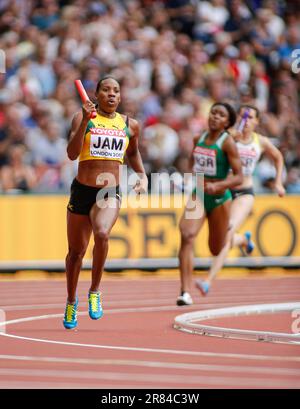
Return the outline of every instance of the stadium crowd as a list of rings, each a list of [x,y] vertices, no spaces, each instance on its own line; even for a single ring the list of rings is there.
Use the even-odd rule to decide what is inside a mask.
[[[285,159],[285,185],[288,193],[300,193],[300,128],[299,113],[300,69],[300,15],[300,1],[268,0],[160,0],[101,0],[0,0],[0,47],[1,51],[0,80],[0,191],[5,194],[18,192],[67,193],[78,164],[67,159],[66,148],[72,115],[80,108],[80,101],[74,86],[74,80],[80,78],[92,100],[98,79],[105,74],[113,75],[121,84],[122,102],[118,110],[139,120],[142,130],[140,147],[147,173],[164,172],[181,175],[188,171],[188,156],[191,150],[193,137],[206,128],[207,115],[212,104],[220,100],[232,103],[236,108],[242,103],[252,103],[260,109],[260,133],[267,135],[283,154]],[[256,177],[256,192],[270,192],[275,169],[264,157],[257,166]]]

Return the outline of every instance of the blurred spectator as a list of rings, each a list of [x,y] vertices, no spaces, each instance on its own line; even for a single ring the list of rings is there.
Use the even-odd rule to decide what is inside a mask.
[[[238,0],[230,0],[229,3],[229,12],[230,14],[224,25],[224,31],[230,33],[233,43],[240,41],[247,41],[249,32],[254,21],[251,18],[251,14],[247,6],[244,1]]]
[[[269,98],[270,79],[267,74],[265,64],[261,61],[256,61],[256,62],[252,69],[251,77],[252,85],[254,90],[255,100],[254,104],[256,105],[258,109],[264,112],[267,110]]]
[[[1,168],[0,175],[0,185],[3,192],[8,193],[25,193],[35,188],[37,184],[37,176],[34,167],[26,163],[25,158],[26,147],[21,144],[11,145],[8,151],[8,163]]]
[[[15,99],[20,100],[24,99],[28,94],[32,94],[40,98],[44,95],[43,94],[42,87],[39,81],[30,69],[30,64],[29,60],[23,60],[18,71],[8,79],[7,83],[7,87],[10,91]]]
[[[164,123],[165,121],[164,117],[160,117],[157,122],[148,126],[144,130],[144,136],[143,141],[147,157],[146,160],[150,162],[151,166],[151,172],[159,171],[163,168],[170,166],[178,155],[178,143],[179,145],[178,135],[172,128]]]
[[[300,171],[299,167],[291,167],[288,172],[286,182],[286,192],[292,194],[300,194]]]
[[[56,123],[48,119],[47,125],[39,136],[32,145],[31,149],[33,160],[35,164],[39,180],[37,191],[43,192],[47,191],[54,192],[59,191],[64,187],[68,186],[63,186],[63,182],[61,176],[61,172],[63,168],[69,161],[66,153],[67,141],[60,136],[61,130],[57,123]]]
[[[226,21],[227,21],[230,16],[226,6],[226,0],[212,0],[210,1],[199,1],[197,5],[197,23],[194,29],[194,33],[195,37],[202,40],[206,42],[210,40],[213,34],[222,30]]]
[[[279,15],[280,11],[279,5],[277,1],[271,0],[265,0],[262,5],[264,7],[257,11],[260,12],[265,20],[267,30],[271,37],[275,38],[277,44],[285,30],[285,23],[281,16]]]
[[[42,0],[41,3],[41,7],[34,8],[31,19],[33,25],[37,26],[40,30],[47,30],[49,29],[58,21],[59,17],[58,10],[59,12],[57,1],[53,0]]]
[[[165,4],[168,10],[170,18],[170,22],[173,28],[177,32],[182,32],[190,36],[193,34],[193,29],[195,21],[194,19],[195,13],[195,6],[193,0],[165,0]]]
[[[61,131],[57,123],[51,121],[47,121],[47,125],[43,132],[35,142],[31,148],[32,153],[34,162],[39,164],[41,163],[51,165],[59,165],[63,163],[66,159],[66,147],[67,143],[65,139],[60,136]],[[49,119],[49,116],[46,117]]]
[[[300,49],[300,29],[299,24],[295,24],[293,25],[288,27],[283,38],[282,44],[281,44],[278,49],[279,58],[285,62],[290,63],[292,58],[291,56],[294,49],[295,50]]]
[[[41,89],[42,98],[46,98],[50,96],[54,92],[56,83],[55,77],[52,66],[47,60],[46,55],[46,50],[43,48],[39,48],[36,52],[36,59],[29,67],[30,71],[35,79],[36,78],[39,82]]]
[[[255,53],[258,58],[263,61],[265,67],[269,67],[271,64],[270,57],[277,47],[276,39],[270,34],[268,25],[269,19],[269,12],[265,9],[257,9],[257,18],[254,22],[250,35],[251,44],[253,45]]]

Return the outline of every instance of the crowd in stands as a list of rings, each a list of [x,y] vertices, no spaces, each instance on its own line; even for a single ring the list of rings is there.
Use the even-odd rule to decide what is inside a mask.
[[[285,185],[288,193],[300,193],[300,122],[299,117],[300,61],[300,1],[268,0],[113,0],[1,0],[0,5],[0,75],[0,190],[3,194],[19,192],[48,193],[67,193],[76,172],[77,162],[69,160],[65,154],[72,117],[81,105],[73,80],[80,78],[92,100],[99,77],[110,74],[121,83],[122,100],[119,111],[135,118],[140,122],[142,132],[140,147],[147,173],[164,172],[182,175],[188,171],[188,158],[192,148],[193,137],[206,129],[208,111],[215,101],[227,101],[237,108],[242,103],[252,103],[261,110],[259,132],[268,136],[285,156]],[[264,157],[258,165],[255,177],[257,192],[270,192],[275,168]]]

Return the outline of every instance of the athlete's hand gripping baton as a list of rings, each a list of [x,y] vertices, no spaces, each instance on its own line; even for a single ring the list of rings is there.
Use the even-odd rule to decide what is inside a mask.
[[[85,89],[84,88],[82,83],[81,80],[78,79],[74,81],[76,87],[82,102],[83,103],[84,103],[89,100],[90,100],[87,94]],[[94,111],[90,114],[90,118],[94,118],[97,116],[97,112],[95,111]]]

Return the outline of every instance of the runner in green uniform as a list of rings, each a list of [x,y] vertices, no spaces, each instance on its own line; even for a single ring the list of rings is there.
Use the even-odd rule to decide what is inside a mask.
[[[206,218],[208,219],[209,235],[209,249],[214,256],[218,255],[224,245],[229,224],[231,197],[230,189],[242,183],[242,167],[240,158],[234,140],[226,130],[233,126],[236,120],[235,110],[229,104],[218,102],[211,107],[208,120],[208,131],[194,139],[194,147],[191,159],[193,163],[193,169],[196,174],[201,174],[205,177],[203,189],[194,189],[185,209],[179,225],[181,237],[181,244],[179,254],[179,261],[181,285],[181,293],[177,300],[177,305],[191,305],[193,301],[190,294],[193,270],[193,247],[195,239],[202,227]]]
[[[242,183],[231,191],[232,197],[232,201],[230,213],[230,227],[226,239],[226,243],[221,252],[214,259],[210,267],[208,275],[204,281],[199,279],[195,281],[196,286],[204,296],[208,294],[212,284],[218,273],[222,268],[229,252],[232,247],[243,247],[247,255],[252,253],[255,246],[251,239],[251,232],[247,231],[242,235],[237,232],[252,211],[254,203],[253,175],[256,167],[261,155],[266,155],[274,164],[276,171],[276,176],[274,185],[274,189],[277,193],[279,197],[283,197],[286,192],[282,183],[282,176],[284,165],[284,160],[282,154],[272,143],[268,138],[255,132],[256,127],[259,125],[259,111],[255,106],[249,105],[242,105],[238,112],[238,128],[231,131],[232,136],[234,137],[242,164],[243,178]]]

